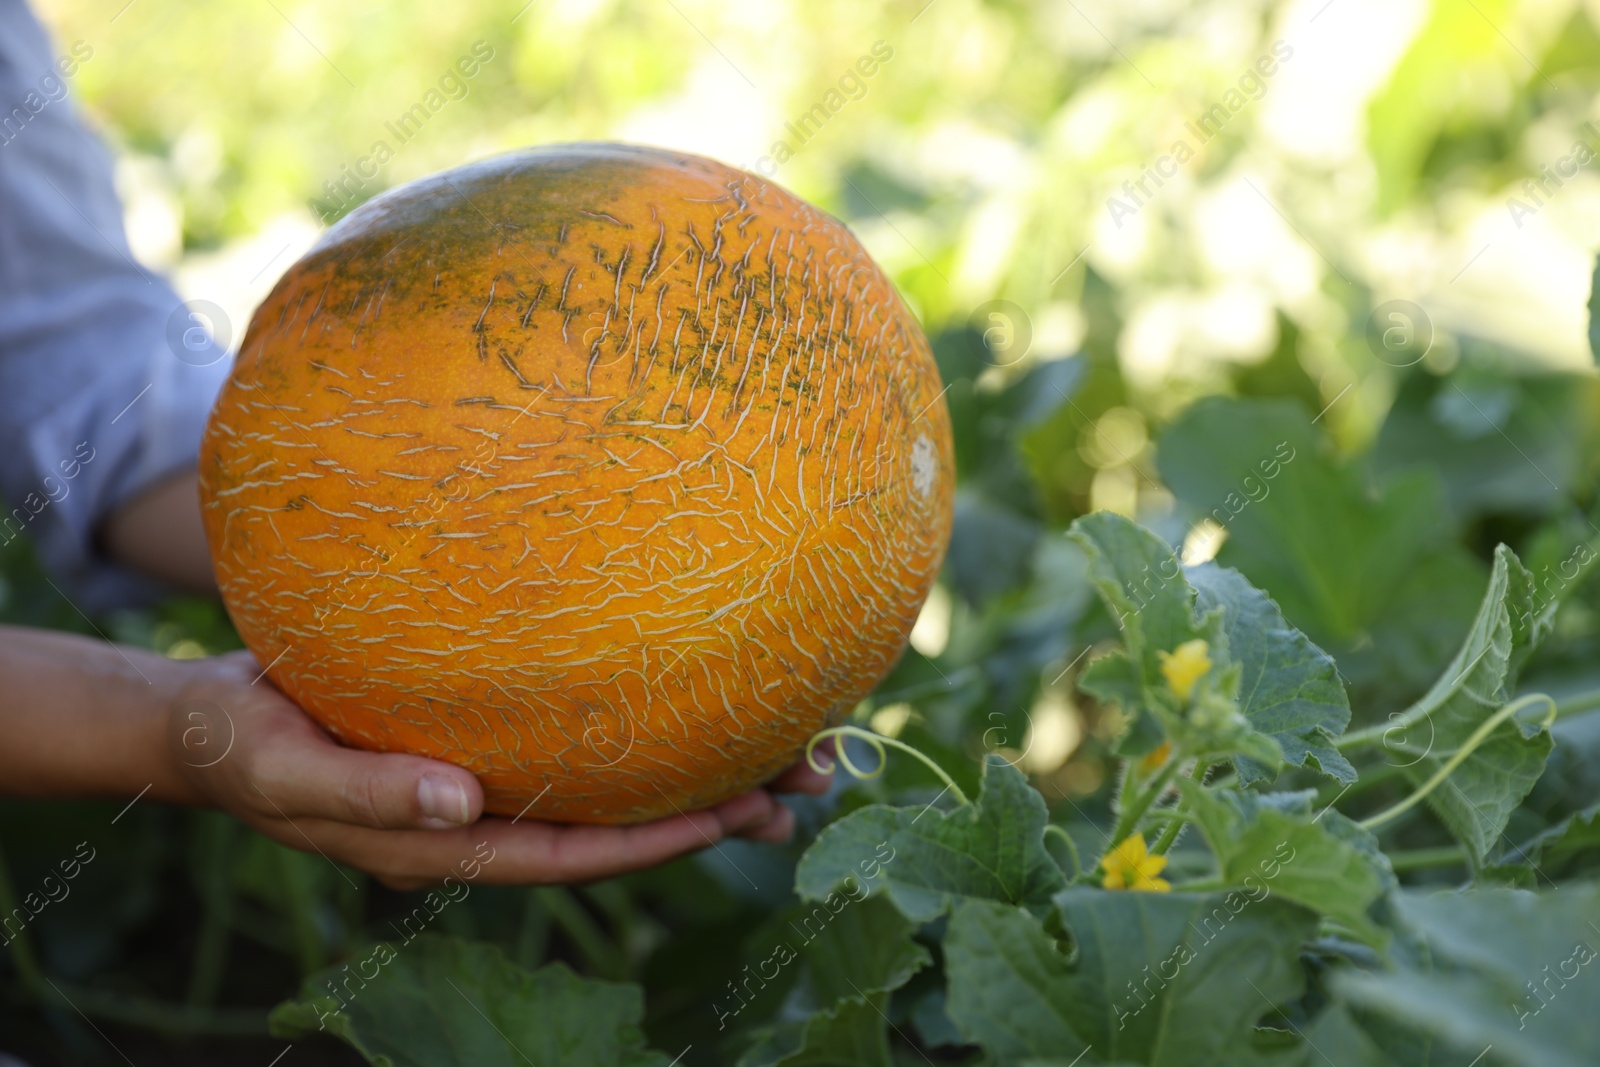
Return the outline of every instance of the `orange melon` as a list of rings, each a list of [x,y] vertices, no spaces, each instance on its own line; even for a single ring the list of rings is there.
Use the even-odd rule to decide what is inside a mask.
[[[413,182],[369,201],[331,228],[257,309],[204,435],[201,503],[222,596],[241,635],[276,685],[341,742],[365,749],[422,754],[468,767],[484,784],[488,811],[570,822],[631,823],[710,805],[759,785],[792,761],[815,730],[840,721],[895,663],[944,556],[952,520],[953,450],[941,383],[925,337],[885,276],[845,226],[768,181],[700,157],[611,143],[524,150]]]

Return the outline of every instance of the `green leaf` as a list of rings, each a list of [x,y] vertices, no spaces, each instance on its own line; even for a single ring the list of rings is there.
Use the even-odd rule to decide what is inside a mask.
[[[947,563],[952,584],[968,602],[977,605],[1022,584],[1026,576],[1033,551],[1043,531],[1039,523],[967,489],[957,492]]]
[[[1145,710],[1144,681],[1139,669],[1124,651],[1116,650],[1100,656],[1086,665],[1078,680],[1079,688],[1104,704],[1116,706],[1132,717],[1127,734],[1118,741],[1118,750],[1129,755],[1145,754],[1157,748],[1165,738],[1160,723]]]
[[[886,900],[844,898],[837,911],[824,903],[789,924],[796,937],[786,942],[790,952],[804,962],[805,975],[793,1000],[812,1014],[802,1019],[786,1020],[757,1034],[755,1043],[738,1059],[739,1067],[814,1067],[837,1064],[849,1067],[890,1064],[886,1013],[889,992],[904,985],[915,973],[932,962],[928,951],[911,938],[916,928]]]
[[[1368,916],[1367,911],[1393,876],[1370,834],[1328,809],[1314,816],[1299,803],[1312,794],[1277,794],[1267,798],[1258,794],[1208,790],[1192,781],[1179,782],[1219,863],[1225,884],[1243,887],[1252,899],[1275,895],[1299,903],[1339,923],[1366,944],[1382,945],[1386,933]]]
[[[737,1067],[893,1067],[883,1012],[889,999],[887,994],[877,994],[860,1002],[841,1004],[835,1008],[817,1012],[805,1019],[784,1021],[758,1034],[755,1043],[737,1060]]]
[[[1449,375],[1413,374],[1404,378],[1371,452],[1372,468],[1381,479],[1423,465],[1441,479],[1452,514],[1462,521],[1509,513],[1536,515],[1565,512],[1573,499],[1591,496],[1586,468],[1595,447],[1595,378],[1573,374],[1510,375],[1492,359],[1473,360],[1471,350],[1463,352],[1463,364]]]
[[[1078,518],[1072,525],[1068,535],[1085,549],[1089,563],[1087,576],[1121,628],[1128,656],[1147,685],[1160,681],[1158,652],[1173,650],[1186,641],[1197,638],[1214,641],[1216,626],[1197,624],[1194,611],[1195,595],[1170,547],[1155,534],[1119,515],[1102,511]]]
[[[945,991],[942,973],[939,984],[914,1000],[909,1010],[909,1020],[914,1028],[920,1045],[925,1049],[961,1045],[963,1040],[945,1011]]]
[[[962,487],[981,487],[985,498],[1024,517],[1035,516],[1038,508],[1038,486],[1020,447],[1026,439],[1040,433],[1053,440],[1050,431],[1065,422],[1071,431],[1068,440],[1075,440],[1077,430],[1061,412],[1071,415],[1072,404],[1090,370],[1087,359],[1068,359],[1040,362],[997,392],[976,384],[986,369],[1016,359],[989,350],[984,334],[967,326],[941,331],[930,339],[943,382],[948,386],[943,400],[949,410],[958,476]],[[1014,320],[1012,324],[1026,329],[1026,322]],[[991,316],[985,328],[996,323]]]
[[[1510,850],[1500,858],[1504,864],[1526,864],[1532,873],[1551,879],[1579,874],[1592,874],[1600,865],[1600,805],[1593,805],[1568,816],[1519,847]]]
[[[1336,1004],[1325,1010],[1306,1033],[1308,1044],[1316,1051],[1307,1060],[1306,1067],[1326,1062],[1342,1067],[1433,1067],[1435,1062],[1424,1053],[1419,1056],[1403,1038],[1396,1040],[1395,1028],[1365,1027],[1344,1004]],[[1404,1053],[1398,1047],[1403,1041],[1406,1047]],[[1453,1059],[1450,1067],[1458,1067]]]
[[[1402,954],[1393,970],[1385,973],[1343,973],[1335,979],[1334,990],[1355,1004],[1433,1036],[1461,1053],[1446,1062],[1466,1062],[1492,1044],[1499,1062],[1527,1067],[1592,1067],[1600,1039],[1600,1015],[1594,1009],[1600,984],[1600,886],[1586,885],[1539,894],[1517,889],[1489,889],[1427,895],[1411,892],[1396,894],[1394,905],[1398,919],[1422,939],[1422,952]]]
[[[975,803],[946,813],[930,806],[896,808],[873,806],[856,811],[826,828],[801,858],[796,874],[796,890],[804,899],[821,900],[837,887],[863,883],[872,892],[885,891],[904,915],[920,923],[934,919],[958,899],[973,898],[1042,905],[1064,884],[1064,877],[1043,846],[1043,830],[1049,816],[1042,797],[1017,770],[997,755],[987,758],[980,796]]]
[[[1137,668],[1124,651],[1118,650],[1101,655],[1086,666],[1079,678],[1079,687],[1103,703],[1115,704],[1129,709],[1138,707],[1143,697],[1143,680]]]
[[[806,985],[817,1003],[824,1005],[863,998],[868,994],[898,989],[932,960],[927,950],[912,939],[917,927],[903,916],[887,901],[877,897],[855,901],[835,915],[822,934],[799,946],[807,965]]]
[[[1462,749],[1469,736],[1491,715],[1513,698],[1519,666],[1548,632],[1557,603],[1538,599],[1530,574],[1504,544],[1496,550],[1494,568],[1476,618],[1455,658],[1428,693],[1402,715],[1402,721],[1419,723],[1385,737],[1397,763],[1409,759],[1405,773],[1415,784],[1425,781]],[[1548,728],[1529,715],[1517,715],[1501,724],[1426,799],[1457,838],[1482,862],[1500,837],[1512,813],[1538,780],[1553,744]]]
[[[1256,1021],[1299,997],[1305,984],[1298,956],[1302,942],[1315,932],[1316,917],[1296,906],[1273,898],[1252,903],[1239,894],[1152,894],[1076,888],[1057,895],[1057,915],[1071,939],[1069,956],[1036,917],[1016,908],[979,900],[957,906],[946,935],[947,1012],[965,1038],[982,1045],[999,1064],[1019,1064],[1031,1059],[1071,1060],[1091,1048],[1089,1062],[1143,1064],[1153,1067],[1204,1067],[1253,1063],[1299,1063],[1304,1049],[1273,1057],[1256,1051]]]
[[[1307,411],[1290,402],[1210,398],[1197,402],[1163,432],[1158,449],[1159,471],[1191,520],[1210,518],[1228,531],[1216,562],[1239,569],[1254,586],[1266,591],[1290,620],[1321,648],[1335,655],[1349,680],[1423,686],[1449,651],[1430,639],[1423,650],[1437,650],[1439,658],[1417,657],[1417,637],[1443,627],[1452,643],[1465,629],[1472,610],[1456,590],[1479,570],[1475,561],[1450,540],[1453,530],[1437,476],[1424,469],[1396,477],[1375,494],[1359,467],[1336,465]]]
[[[1197,606],[1202,613],[1221,607],[1229,660],[1242,666],[1238,705],[1253,727],[1277,740],[1287,763],[1294,766],[1313,765],[1346,784],[1356,779],[1355,769],[1332,745],[1351,719],[1349,704],[1334,660],[1286,621],[1275,603],[1235,570],[1210,564],[1186,570],[1189,583],[1198,591]],[[1267,769],[1246,759],[1235,759],[1240,781],[1247,785],[1268,777]]]
[[[644,1007],[639,987],[581,978],[558,962],[531,972],[513,963],[493,946],[423,933],[411,942],[376,944],[348,965],[321,972],[305,980],[298,999],[280,1004],[270,1016],[274,1035],[292,1039],[324,1030],[347,1042],[377,1067],[522,1067],[529,1063],[584,1067],[666,1067],[669,1057],[647,1049],[639,1025]]]
[[[914,810],[883,805],[871,805],[852,812],[823,828],[801,857],[796,869],[795,890],[803,900],[822,900],[841,886],[852,891],[857,884],[864,884],[873,892],[883,888],[883,864],[896,856],[891,840],[906,824],[905,812]]]

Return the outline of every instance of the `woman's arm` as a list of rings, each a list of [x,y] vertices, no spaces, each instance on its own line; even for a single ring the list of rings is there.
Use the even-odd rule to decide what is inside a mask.
[[[181,664],[151,652],[63,633],[0,625],[0,734],[0,792],[16,795],[133,797],[149,787],[149,798],[195,804],[202,798],[172,766],[165,739],[165,717],[182,686]]]
[[[100,539],[107,555],[132,568],[190,592],[215,595],[216,586],[200,513],[197,472],[188,471],[156,483],[138,495],[113,514],[102,527]]]

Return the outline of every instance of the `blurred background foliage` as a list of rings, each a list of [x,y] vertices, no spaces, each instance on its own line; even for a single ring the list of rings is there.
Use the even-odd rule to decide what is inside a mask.
[[[845,220],[890,273],[933,339],[957,433],[960,491],[952,555],[905,658],[859,717],[921,746],[974,781],[982,749],[1010,752],[1038,781],[1060,822],[1087,825],[1105,814],[1114,721],[1072,687],[1084,654],[1116,633],[1082,585],[1082,559],[1060,533],[1073,516],[1101,507],[1139,518],[1198,559],[1239,566],[1341,663],[1360,725],[1401,708],[1437,675],[1471,620],[1496,542],[1512,543],[1553,596],[1569,586],[1575,548],[1591,540],[1600,412],[1585,310],[1600,227],[1600,3],[1595,0],[1139,0],[910,0],[890,3],[627,0],[185,4],[162,0],[51,0],[40,9],[63,50],[78,39],[94,48],[70,91],[114,149],[130,237],[139,258],[228,311],[233,339],[282,271],[348,206],[411,178],[525,144],[618,138],[700,152],[739,166],[773,169],[774,142],[789,142],[773,178]],[[121,859],[91,868],[107,904],[93,922],[63,906],[37,932],[47,970],[98,990],[101,1017],[134,1050],[152,1032],[250,1031],[265,1005],[410,903],[359,878],[354,893],[318,860],[281,850],[215,816],[138,808],[109,836],[100,805],[83,814]],[[585,890],[484,891],[440,920],[452,932],[495,939],[525,963],[559,955],[590,973],[643,980],[658,1047],[697,1046],[685,1062],[718,1062],[705,1005],[785,898],[755,894],[715,855]],[[99,621],[107,633],[182,657],[238,646],[217,606],[180,601]],[[1528,683],[1560,693],[1600,687],[1600,598],[1567,602]],[[1600,737],[1576,719],[1518,825],[1530,835],[1593,792]],[[19,885],[75,833],[76,806],[0,805],[0,831]],[[20,542],[0,551],[0,619],[88,630],[41,579]],[[107,1052],[68,1012],[29,1014],[34,1056],[84,1063]],[[404,144],[389,128],[479,43],[493,56]],[[917,767],[896,765],[885,779],[806,809],[813,824],[831,807],[928,788]],[[785,885],[794,853],[735,848],[739,863]],[[821,102],[829,116],[802,144],[789,128]],[[840,82],[876,46],[893,50],[870,77]],[[334,192],[382,140],[394,156]],[[896,1004],[935,1030],[937,1005]],[[1435,842],[1424,819],[1412,843]]]

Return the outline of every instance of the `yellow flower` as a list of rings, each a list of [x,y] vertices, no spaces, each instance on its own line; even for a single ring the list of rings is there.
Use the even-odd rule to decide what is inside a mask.
[[[1171,888],[1170,883],[1156,876],[1163,870],[1167,862],[1166,855],[1149,855],[1143,835],[1135,833],[1127,838],[1108,852],[1100,864],[1105,872],[1103,884],[1106,889],[1154,892],[1168,892]]]
[[[1213,667],[1208,654],[1209,645],[1204,639],[1193,639],[1183,643],[1171,653],[1159,651],[1160,669],[1170,688],[1182,701],[1188,702],[1197,682]]]

